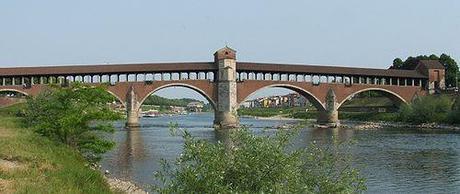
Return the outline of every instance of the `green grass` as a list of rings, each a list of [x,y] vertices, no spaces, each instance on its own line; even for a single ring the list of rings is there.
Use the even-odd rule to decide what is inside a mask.
[[[7,180],[7,185],[0,185],[0,193],[13,191],[16,193],[112,193],[108,185],[99,171],[92,170],[84,165],[88,162],[77,152],[63,144],[58,144],[36,134],[29,129],[21,127],[21,119],[15,116],[21,105],[0,109],[0,159],[14,162],[23,167],[16,169],[0,169],[0,180]],[[7,190],[1,191],[2,188]]]

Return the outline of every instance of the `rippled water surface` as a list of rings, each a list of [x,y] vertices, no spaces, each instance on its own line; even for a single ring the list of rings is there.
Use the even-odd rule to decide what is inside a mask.
[[[348,140],[356,140],[350,151],[356,165],[367,179],[368,193],[460,193],[460,134],[452,132],[429,132],[417,130],[401,129],[363,130],[343,129],[321,129],[307,128],[302,130],[295,143],[298,147],[307,145],[312,141],[316,141],[322,144],[332,144]],[[168,117],[144,118],[141,122],[142,127],[138,130],[123,130],[123,123],[117,123],[117,130],[113,137],[118,146],[104,157],[103,164],[103,169],[107,169],[115,176],[133,181],[147,188],[153,181],[153,172],[159,169],[159,159],[173,160],[181,153],[183,140],[179,137],[170,135],[169,124],[176,121],[181,128],[188,129],[194,136],[212,141],[217,140],[212,126],[213,114],[206,113],[187,115],[180,115]],[[272,128],[286,124],[295,124],[296,121],[268,120],[260,120],[249,118],[242,118],[241,123],[249,126],[257,132],[266,127]]]

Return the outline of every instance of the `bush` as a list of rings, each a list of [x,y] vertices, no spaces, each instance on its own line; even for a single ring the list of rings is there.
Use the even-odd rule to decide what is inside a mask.
[[[339,115],[340,120],[341,119],[353,120],[362,121],[391,121],[393,122],[398,120],[399,113],[385,112],[341,112]]]
[[[292,118],[301,119],[316,119],[318,114],[320,114],[316,111],[307,111],[309,112],[303,111],[295,111],[297,112],[293,112],[291,116]]]
[[[460,124],[460,96],[456,98],[455,102],[452,107],[452,110],[449,115],[449,122],[455,124]]]
[[[433,123],[431,122],[443,123],[448,122],[448,116],[451,109],[452,104],[448,97],[442,96],[426,96],[424,97],[420,97],[416,99],[409,105],[404,105],[400,110],[400,114],[399,118],[405,122],[409,122],[418,124],[423,123]]]
[[[100,160],[100,154],[104,153],[113,147],[113,142],[106,140],[101,137],[101,132],[114,132],[113,126],[105,121],[114,120],[120,118],[120,115],[112,110],[106,103],[113,102],[114,97],[107,93],[103,87],[91,87],[76,83],[70,87],[65,88],[53,86],[32,98],[28,99],[25,112],[25,120],[27,125],[32,128],[39,134],[47,137],[53,140],[64,143],[79,150],[86,158],[92,161]]]
[[[324,149],[315,144],[303,149],[293,149],[290,145],[293,133],[285,131],[279,131],[273,136],[255,136],[246,129],[240,129],[230,133],[228,141],[215,143],[211,143],[205,140],[196,140],[186,132],[182,133],[185,140],[184,151],[173,165],[163,160],[163,169],[155,174],[160,184],[154,186],[155,192],[164,193],[354,193],[366,190],[364,179],[360,177],[358,171],[350,167],[350,158],[344,155],[343,144],[328,149]]]

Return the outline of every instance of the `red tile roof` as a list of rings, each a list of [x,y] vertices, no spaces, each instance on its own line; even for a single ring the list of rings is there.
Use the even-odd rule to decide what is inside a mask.
[[[59,66],[26,67],[6,68],[0,68],[0,76],[22,76],[45,75],[88,75],[97,74],[101,75],[106,74],[146,73],[159,72],[183,72],[216,71],[217,67],[214,62],[182,62],[180,63],[153,63],[131,64],[96,65]],[[390,77],[413,78],[425,78],[427,77],[414,70],[377,69],[365,68],[343,67],[315,65],[301,65],[285,64],[263,63],[237,62],[237,71],[258,72],[300,73],[309,74],[337,75],[362,76],[377,76]],[[429,61],[430,66],[439,66]]]

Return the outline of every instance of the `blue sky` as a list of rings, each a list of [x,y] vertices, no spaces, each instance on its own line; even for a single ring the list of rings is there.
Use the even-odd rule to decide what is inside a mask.
[[[213,52],[226,44],[237,50],[239,61],[275,62],[338,65],[360,67],[387,68],[395,57],[405,58],[410,55],[447,53],[460,62],[460,0],[389,0],[381,1],[359,0],[336,0],[322,1],[294,0],[288,1],[256,0],[249,1],[187,0],[129,0],[82,0],[76,1],[54,0],[28,1],[22,0],[2,0],[0,4],[0,67],[46,65],[147,62],[198,61],[211,61]],[[194,92],[184,91],[181,96],[198,96]],[[173,90],[160,91],[161,95],[171,96]]]

